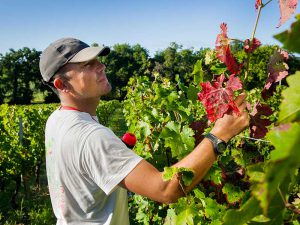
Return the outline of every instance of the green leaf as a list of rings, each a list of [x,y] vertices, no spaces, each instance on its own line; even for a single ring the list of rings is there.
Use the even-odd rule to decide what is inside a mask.
[[[265,178],[265,174],[263,169],[263,165],[265,164],[261,163],[259,164],[255,164],[247,167],[247,175],[249,176],[249,180],[253,182],[259,182],[259,183],[263,182]]]
[[[179,171],[182,175],[182,180],[185,186],[189,186],[192,182],[194,177],[194,173],[191,169],[187,168],[179,168]]]
[[[271,152],[271,155],[270,160],[274,162],[282,162],[282,160],[287,160],[286,163],[291,164],[300,164],[299,150],[300,140],[300,125],[297,123],[291,123],[293,124],[288,124],[274,129],[267,134],[266,138],[275,146],[275,150]]]
[[[192,101],[196,101],[198,99],[197,94],[200,90],[200,88],[196,88],[195,86],[191,85],[188,87],[187,96],[187,98]]]
[[[175,225],[176,218],[176,214],[174,209],[171,208],[167,210],[167,214],[166,219],[164,225]]]
[[[209,69],[214,73],[212,74],[218,74],[218,75],[226,72],[227,68],[224,64],[218,63],[220,64],[214,65]]]
[[[178,170],[176,167],[164,167],[163,178],[164,181],[172,180],[171,179],[175,176],[173,175],[177,174]]]
[[[260,214],[261,214],[261,210],[258,206],[259,203],[257,199],[253,197],[251,197],[240,209],[236,210],[228,210],[225,215],[223,219],[224,221],[224,225],[242,225],[250,221],[251,221],[251,219]]]
[[[201,60],[197,60],[197,61],[194,66],[194,68],[192,74],[193,76],[194,74],[194,79],[193,83],[196,85],[199,85],[202,81],[203,83],[203,75],[202,62],[202,58]]]
[[[288,84],[289,84],[289,87],[283,91],[282,92],[283,100],[280,106],[279,121],[282,122],[300,121],[300,71],[297,71],[296,74],[290,76],[286,79]]]
[[[215,220],[211,221],[210,225],[222,225],[222,222],[219,220]]]
[[[221,169],[216,162],[215,162],[210,169],[206,175],[205,174],[204,180],[208,180],[212,181],[216,184],[221,184],[222,182],[222,171]]]
[[[197,211],[193,210],[193,208],[189,207],[184,210],[180,212],[180,213],[177,217],[176,221],[176,225],[194,225],[193,218],[193,216],[197,214]]]
[[[296,155],[295,148],[299,142],[300,132],[299,124],[293,123],[295,124],[287,124],[283,126],[283,125],[274,129],[267,134],[267,139],[271,141],[272,145],[273,145],[275,146],[275,150],[271,152],[270,157],[270,161],[276,161],[283,160],[285,159],[294,161],[295,159],[290,158],[294,155],[295,157]],[[297,160],[299,164],[300,161],[298,160]]]
[[[296,17],[297,21],[292,24],[290,30],[287,30],[274,36],[276,39],[283,43],[283,48],[284,48],[290,51],[300,53],[300,15],[299,13]]]
[[[261,214],[262,215],[259,215],[253,218],[252,221],[257,222],[264,223],[265,222],[269,222],[270,220],[270,219]]]
[[[278,202],[282,201],[278,193],[278,187],[281,187],[283,189],[287,189],[289,182],[286,180],[291,180],[289,174],[294,174],[294,170],[300,167],[299,147],[300,145],[300,126],[298,123],[294,123],[289,126],[285,126],[282,128],[278,128],[271,131],[266,136],[271,142],[275,146],[275,150],[271,154],[270,163],[266,169],[265,179],[262,183],[258,184],[254,190],[256,193],[256,197],[260,200],[261,206],[263,209],[265,215],[268,212],[269,206],[272,206],[271,201],[276,201],[275,197],[279,198]],[[279,210],[277,205],[277,211]],[[276,216],[280,216],[279,214]]]
[[[244,194],[244,192],[240,190],[240,188],[229,183],[226,183],[222,189],[222,192],[226,195],[227,199],[228,202],[230,203],[234,203],[240,201]]]
[[[177,98],[178,100],[178,96],[177,92],[174,92],[174,91],[170,93],[167,98],[169,102],[169,103],[173,103]]]
[[[221,219],[222,215],[224,212],[226,208],[226,207],[222,205],[217,203],[214,199],[209,198],[205,198],[206,205],[205,210],[205,216],[212,220],[216,220]]]
[[[252,192],[258,200],[265,216],[272,220],[267,224],[281,224],[283,217],[283,212],[285,209],[279,190],[283,193],[287,193],[291,177],[295,175],[294,171],[300,166],[299,148],[300,142],[300,126],[297,122],[289,125],[282,126],[269,132],[266,136],[276,148],[271,154],[269,163],[264,167],[265,175],[258,176],[254,179],[249,179],[253,181],[258,180],[252,184]],[[254,171],[261,172],[261,168],[257,167],[250,167],[251,171],[249,173],[252,178]]]
[[[151,133],[151,128],[149,124],[143,121],[141,121],[140,120],[139,125],[141,132],[141,134],[145,137],[149,136]]]
[[[191,169],[187,168],[182,168],[184,167],[179,168],[175,167],[164,167],[163,178],[164,182],[165,181],[171,180],[176,174],[181,174],[181,178],[183,182],[184,185],[187,186],[191,184],[194,177],[194,173]]]
[[[172,154],[173,157],[177,157],[179,159],[181,158],[193,150],[195,143],[194,136],[193,138],[194,133],[192,129],[187,126],[183,126],[182,129],[179,124],[172,121],[167,123],[165,127],[163,129],[159,137],[165,139],[165,147],[170,147]]]

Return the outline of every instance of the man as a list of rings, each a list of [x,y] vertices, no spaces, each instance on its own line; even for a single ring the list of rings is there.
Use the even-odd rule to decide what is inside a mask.
[[[97,61],[97,56],[106,56],[110,51],[108,47],[91,47],[79,40],[71,38],[63,38],[49,45],[43,52],[40,59],[40,70],[44,81],[50,85],[57,92],[61,102],[61,107],[51,114],[47,122],[45,132],[46,154],[46,162],[49,190],[52,204],[57,220],[57,224],[129,224],[127,204],[127,190],[142,195],[159,202],[166,203],[176,202],[179,197],[183,196],[185,192],[189,192],[203,177],[212,165],[225,143],[248,126],[248,115],[245,111],[245,95],[238,96],[235,101],[242,115],[226,115],[221,119],[217,120],[210,134],[188,155],[173,166],[191,168],[194,172],[194,178],[192,184],[183,190],[177,177],[169,181],[163,181],[161,172],[126,147],[124,143],[107,128],[98,123],[96,116],[96,110],[100,97],[110,92],[111,87],[106,77],[104,65]]]

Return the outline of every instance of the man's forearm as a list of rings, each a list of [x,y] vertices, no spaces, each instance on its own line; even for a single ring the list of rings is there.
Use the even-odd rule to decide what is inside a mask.
[[[202,142],[188,155],[180,161],[173,166],[178,167],[183,167],[191,169],[194,173],[194,177],[192,182],[185,190],[188,192],[194,188],[201,180],[206,174],[216,159],[216,155],[213,149],[213,146],[211,142],[206,138],[204,138]]]
[[[180,161],[172,166],[180,168],[182,167],[191,169],[194,173],[194,177],[192,182],[188,187],[184,187],[182,182],[178,178],[174,178],[169,182],[167,186],[166,191],[171,193],[175,193],[179,196],[173,198],[177,199],[182,196],[186,193],[190,192],[201,180],[209,170],[216,159],[216,155],[213,149],[213,145],[209,140],[205,138],[201,143],[199,143],[193,151]],[[184,188],[184,190],[181,189]]]

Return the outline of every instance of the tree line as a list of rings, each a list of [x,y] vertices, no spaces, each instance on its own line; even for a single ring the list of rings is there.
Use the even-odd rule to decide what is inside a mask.
[[[193,78],[193,69],[197,60],[201,60],[203,70],[206,76],[211,76],[217,70],[223,68],[210,68],[206,65],[205,60],[211,60],[210,56],[214,52],[208,48],[200,48],[199,50],[191,49],[184,49],[182,45],[172,42],[166,49],[156,52],[152,58],[148,50],[140,45],[116,44],[111,48],[111,52],[108,56],[99,59],[107,66],[106,73],[113,87],[112,92],[108,95],[103,97],[104,100],[109,100],[116,99],[122,101],[126,95],[126,85],[131,77],[148,76],[151,80],[153,72],[161,74],[173,81],[178,74],[183,83],[189,83]],[[39,59],[41,51],[25,47],[18,50],[10,49],[6,54],[0,54],[0,104],[4,103],[13,104],[30,104],[34,102],[38,102],[49,103],[58,102],[58,98],[47,86],[43,84],[39,70]],[[251,69],[253,78],[248,85],[249,87],[265,85],[262,81],[267,77],[266,71],[269,57],[277,46],[261,46],[255,53],[251,60],[257,61],[257,66]],[[300,70],[300,59],[292,55],[288,63],[291,71]],[[238,43],[233,43],[232,50],[239,52],[238,57],[240,61],[243,61],[245,54],[242,46]]]

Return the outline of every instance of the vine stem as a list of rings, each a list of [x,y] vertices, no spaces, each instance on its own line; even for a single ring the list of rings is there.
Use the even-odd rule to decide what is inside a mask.
[[[286,208],[293,211],[295,213],[300,215],[300,210],[298,209],[293,205],[287,202],[286,201],[280,189],[279,184],[277,188],[277,189],[279,193]]]
[[[264,7],[269,4],[269,3],[273,1],[274,0],[270,0],[266,3],[261,5],[263,5],[263,7]]]
[[[242,138],[253,140],[256,141],[265,142],[269,142],[267,143],[271,142],[266,140],[253,138],[240,135],[235,135]]]
[[[231,41],[237,41],[243,43],[243,41],[239,39],[234,38],[230,38]]]
[[[251,49],[255,35],[257,27],[261,12],[262,8],[271,1],[273,0],[270,0],[269,2],[264,5],[262,2],[258,7],[258,11],[255,23],[252,34],[251,39],[249,45],[249,49]],[[250,59],[251,55],[250,50],[247,55],[246,71],[245,72],[244,81],[245,83],[248,76],[249,70]]]

